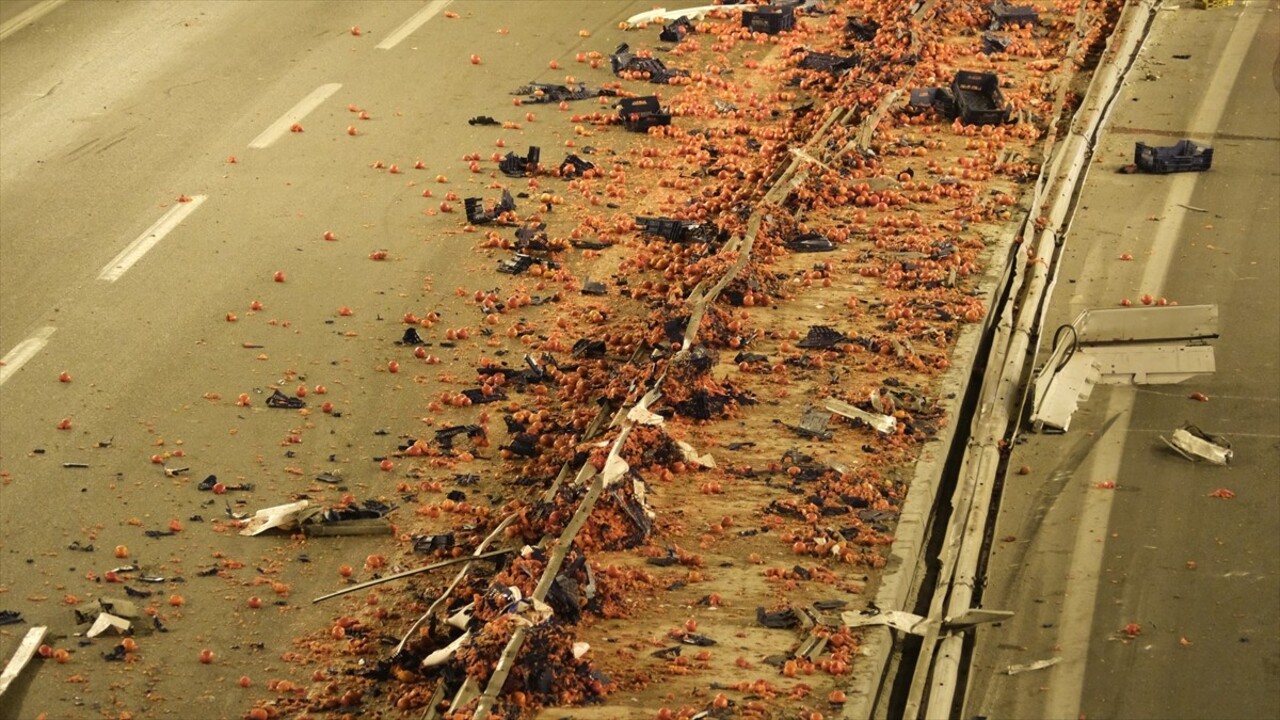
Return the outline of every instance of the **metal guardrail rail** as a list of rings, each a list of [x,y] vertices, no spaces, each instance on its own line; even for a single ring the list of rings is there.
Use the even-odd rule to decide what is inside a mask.
[[[904,707],[903,718],[952,718],[969,632],[975,622],[990,621],[1005,615],[994,611],[977,617],[972,606],[979,562],[987,550],[985,539],[997,477],[1002,470],[1000,448],[1016,434],[1022,387],[1026,379],[1028,352],[1041,333],[1045,309],[1053,291],[1060,252],[1080,188],[1085,179],[1097,133],[1105,123],[1118,89],[1141,46],[1160,3],[1156,0],[1126,5],[1069,133],[1053,153],[1051,163],[1036,185],[1029,217],[1046,217],[1049,221],[1039,230],[1029,221],[1024,227],[1024,246],[1048,262],[1031,263],[1018,277],[1000,312],[974,418],[968,437],[959,439],[967,445],[953,497],[952,519],[944,531],[938,580],[927,618],[916,624],[924,638]],[[1055,118],[1059,115],[1068,85],[1060,81]],[[1085,19],[1082,5],[1076,28],[1081,29]],[[1053,152],[1056,139],[1052,134],[1045,146]]]

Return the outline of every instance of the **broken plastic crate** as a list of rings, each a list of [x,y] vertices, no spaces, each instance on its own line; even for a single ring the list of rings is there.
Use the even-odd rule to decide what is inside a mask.
[[[794,29],[795,25],[794,9],[790,6],[771,6],[765,5],[748,9],[744,9],[742,13],[742,27],[748,28],[753,32],[775,35],[781,32]]]
[[[1010,113],[999,86],[999,77],[993,73],[987,73],[961,70],[957,72],[951,86],[951,94],[954,99],[957,113],[962,123],[973,125],[1001,125],[1009,119]]]
[[[701,225],[695,222],[656,217],[636,216],[636,222],[642,233],[657,235],[673,242],[680,242],[692,239],[698,236]]]
[[[595,168],[594,164],[581,158],[575,154],[568,154],[559,166],[560,174],[561,179],[570,179],[578,177],[587,171]]]
[[[663,110],[656,95],[621,99],[619,114],[628,130],[639,132],[646,132],[651,127],[667,125],[671,124],[671,115]]]
[[[610,57],[612,71],[616,74],[624,72],[634,72],[641,73],[649,82],[663,84],[667,84],[671,78],[687,76],[689,71],[669,68],[659,59],[647,57],[640,57],[631,52],[628,44],[624,43],[619,45]]]
[[[581,100],[601,96],[615,96],[616,92],[609,89],[590,89],[583,82],[571,86],[558,84],[540,83],[530,83],[516,89],[512,95],[525,95],[521,102],[525,104],[542,104]]]
[[[539,165],[540,157],[540,148],[536,146],[530,146],[527,155],[523,158],[510,151],[500,162],[499,167],[504,174],[510,177],[522,177],[536,173]]]
[[[856,66],[859,60],[858,55],[841,56],[827,53],[815,52],[808,52],[799,63],[800,68],[824,72],[834,75],[839,75]]]
[[[1178,172],[1198,172],[1210,169],[1213,156],[1213,148],[1184,139],[1174,145],[1165,147],[1151,146],[1141,142],[1135,143],[1134,161],[1140,171],[1148,173],[1163,174]]]
[[[916,88],[910,90],[908,105],[908,111],[916,113],[922,113],[932,109],[943,117],[950,119],[956,117],[956,106],[950,91],[945,88]]]
[[[659,39],[664,42],[681,42],[687,34],[692,34],[695,30],[693,24],[687,16],[682,15],[674,21],[666,25],[660,33]]]
[[[1038,24],[1038,12],[1035,6],[1027,5],[1011,5],[1004,0],[995,0],[987,7],[992,16],[991,26],[1000,28],[1012,26],[1033,25]]]
[[[468,223],[475,225],[487,224],[497,219],[505,213],[515,210],[514,199],[508,190],[504,189],[501,201],[490,210],[485,209],[482,199],[478,197],[469,197],[464,199],[464,207]]]

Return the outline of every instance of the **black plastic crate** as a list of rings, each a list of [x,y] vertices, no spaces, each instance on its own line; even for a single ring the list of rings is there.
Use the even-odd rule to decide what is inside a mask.
[[[1176,172],[1198,172],[1210,169],[1213,156],[1213,148],[1184,139],[1171,146],[1151,146],[1141,142],[1135,144],[1134,162],[1139,170],[1148,173],[1164,174]]]
[[[746,27],[752,31],[772,35],[794,29],[795,25],[794,9],[790,6],[760,6],[752,9],[744,9],[742,13],[742,27]]]
[[[644,97],[624,98],[620,101],[619,114],[628,130],[639,132],[645,132],[651,127],[665,125],[670,125],[672,115],[662,110],[657,96],[642,96]]]
[[[994,0],[987,8],[992,16],[991,26],[1002,28],[1017,25],[1038,24],[1038,11],[1034,6],[1026,5],[1011,5],[1005,0]]]
[[[964,124],[983,125],[993,125],[1002,124],[1008,120],[1009,110],[1004,100],[997,76],[993,73],[986,73],[961,70],[957,72],[951,86],[951,93],[954,99],[958,116]]]

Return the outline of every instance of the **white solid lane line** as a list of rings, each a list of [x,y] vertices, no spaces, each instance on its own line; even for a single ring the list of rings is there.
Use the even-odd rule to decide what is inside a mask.
[[[266,148],[277,140],[293,126],[343,86],[338,83],[329,83],[321,86],[305,97],[248,144],[250,148]]]
[[[2,358],[0,358],[0,385],[2,385],[28,361],[44,347],[57,328],[51,326],[47,326],[42,328],[30,337],[21,342]]]
[[[19,30],[33,23],[65,2],[65,0],[44,0],[15,16],[0,26],[0,40],[3,40]]]
[[[123,250],[101,270],[98,279],[113,282],[119,279],[147,252],[159,242],[175,227],[207,199],[207,195],[195,195],[187,202],[176,203],[149,228]]]
[[[450,4],[453,0],[432,0],[428,5],[411,17],[376,46],[377,49],[388,50],[394,47]]]

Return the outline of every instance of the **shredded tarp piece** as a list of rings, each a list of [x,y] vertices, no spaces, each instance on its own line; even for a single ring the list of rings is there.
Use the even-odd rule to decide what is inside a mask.
[[[1224,466],[1230,463],[1233,453],[1230,443],[1223,437],[1206,433],[1194,425],[1189,425],[1174,431],[1171,439],[1159,437],[1165,444],[1188,460],[1194,462],[1202,459],[1216,465]]]
[[[1008,675],[1015,675],[1031,671],[1038,670],[1050,667],[1059,663],[1063,659],[1060,657],[1054,657],[1029,663],[1021,664],[1016,664],[1008,666],[1004,672]]]
[[[111,614],[106,612],[103,612],[98,615],[90,629],[84,634],[89,638],[93,638],[98,636],[109,630],[114,630],[117,634],[128,634],[132,628],[132,623],[128,620]]]
[[[705,468],[716,468],[716,462],[710,453],[699,454],[693,446],[683,441],[676,441],[676,445],[680,449],[682,457],[685,461],[695,463]]]
[[[430,654],[422,660],[421,665],[424,668],[434,667],[443,664],[451,659],[457,652],[461,648],[471,639],[471,634],[468,630],[446,646],[435,651]]]
[[[652,22],[676,20],[682,16],[692,20],[699,20],[708,12],[736,9],[743,10],[755,8],[755,4],[743,4],[731,6],[712,4],[673,10],[658,8],[631,16],[625,22],[626,29],[637,28]]]
[[[827,400],[824,404],[825,409],[850,419],[861,422],[883,434],[893,434],[897,426],[897,419],[889,415],[871,413],[862,410],[846,402],[833,398]]]
[[[273,528],[292,529],[298,525],[298,514],[310,506],[310,502],[306,499],[258,510],[253,517],[249,518],[244,528],[240,530],[240,535],[247,536],[255,536]]]

